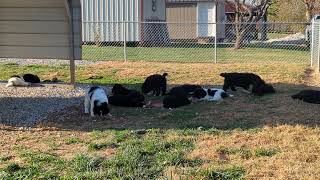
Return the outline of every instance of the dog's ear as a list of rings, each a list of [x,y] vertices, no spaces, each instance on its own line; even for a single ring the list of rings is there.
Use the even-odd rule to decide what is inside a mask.
[[[225,77],[226,75],[226,73],[221,73],[220,76]]]

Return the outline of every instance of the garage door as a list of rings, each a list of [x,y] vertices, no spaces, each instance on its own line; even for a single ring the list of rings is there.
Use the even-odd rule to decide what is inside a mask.
[[[168,27],[171,40],[172,39],[195,39],[197,36],[197,27],[195,23],[197,22],[197,11],[196,4],[191,3],[193,4],[167,4],[166,14],[167,22],[178,22],[182,24],[180,24],[174,23],[176,24],[169,24]]]

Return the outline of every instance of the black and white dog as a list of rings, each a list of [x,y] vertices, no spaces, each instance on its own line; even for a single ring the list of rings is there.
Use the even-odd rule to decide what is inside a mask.
[[[166,93],[167,85],[167,81],[166,77],[169,74],[165,73],[163,75],[157,74],[152,75],[147,77],[143,84],[141,88],[143,93],[146,94],[150,93],[152,90],[152,94],[158,96],[161,94],[161,95],[165,95]]]
[[[236,91],[236,87],[241,87],[246,90],[249,91],[250,88],[252,88],[251,92],[252,94],[261,96],[265,94],[275,93],[275,89],[270,85],[265,83],[265,81],[261,79],[262,78],[257,75],[252,73],[221,73],[220,76],[225,77],[224,81],[223,90],[227,91],[230,87],[232,91]]]
[[[222,89],[213,88],[209,89],[204,88],[200,88],[195,91],[193,95],[193,98],[201,100],[212,101],[219,101],[229,97],[233,97],[233,95],[227,93]]]
[[[314,90],[304,90],[300,91],[300,92],[296,94],[291,96],[294,100],[295,99],[303,100],[304,102],[316,104],[320,104],[320,91]]]
[[[119,84],[115,84],[112,89],[112,93],[113,95],[109,97],[109,102],[110,104],[115,106],[130,107],[143,107],[145,104],[145,97],[139,92],[135,90],[131,90],[126,88]]]
[[[7,84],[6,87],[19,86],[31,86],[31,84],[36,83],[40,83],[40,79],[37,75],[31,74],[25,74],[21,77],[22,76],[15,75],[11,76],[11,78],[9,79]]]
[[[85,108],[85,112],[87,115],[89,112],[92,117],[96,115],[100,116],[109,115],[110,117],[109,103],[108,98],[103,88],[97,86],[93,86],[88,89],[85,96],[85,100],[84,104]]]

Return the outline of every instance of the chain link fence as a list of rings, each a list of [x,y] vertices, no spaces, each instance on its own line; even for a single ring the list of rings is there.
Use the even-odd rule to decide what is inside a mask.
[[[306,23],[243,23],[239,24],[233,23],[178,23],[156,22],[91,22],[85,21],[83,24],[83,59],[94,61],[144,61],[201,63],[201,62],[224,63],[232,63],[280,61],[300,63],[310,63],[310,44],[305,36],[305,29],[310,24]]]

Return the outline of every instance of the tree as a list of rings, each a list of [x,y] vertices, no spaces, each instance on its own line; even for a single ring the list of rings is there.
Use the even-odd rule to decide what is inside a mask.
[[[244,0],[235,0],[231,2],[234,3],[235,9],[235,28],[236,40],[234,48],[236,49],[240,49],[242,47],[244,38],[255,25],[254,23],[256,23],[262,20],[264,21],[266,19],[267,15],[268,8],[276,1],[274,0],[251,0],[250,5],[249,5],[248,1]]]
[[[313,12],[315,8],[315,2],[317,1],[313,0],[303,0],[305,6],[306,12],[306,19],[309,23],[310,22],[313,16]]]

